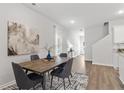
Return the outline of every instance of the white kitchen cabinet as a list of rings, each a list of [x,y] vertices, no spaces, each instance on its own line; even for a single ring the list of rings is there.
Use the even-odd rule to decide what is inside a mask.
[[[124,52],[123,54],[119,54],[119,69],[120,79],[124,85]]]

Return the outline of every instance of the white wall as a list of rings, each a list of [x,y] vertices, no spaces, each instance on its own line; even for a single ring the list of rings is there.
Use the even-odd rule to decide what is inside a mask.
[[[112,34],[110,34],[108,35],[96,43],[92,46],[92,56],[93,64],[105,65],[112,66],[113,66],[112,59]]]
[[[120,30],[118,29],[123,28],[124,24],[124,18],[118,18],[120,19],[112,20],[110,22],[110,31],[113,35],[113,43],[116,43],[116,41],[114,41],[114,30]],[[121,35],[121,38],[118,38],[118,40],[121,39],[122,37]],[[123,27],[120,27],[121,26]],[[123,32],[122,33],[123,35]]]
[[[54,40],[55,35],[53,26],[55,23],[49,20],[45,17],[33,11],[26,7],[21,4],[0,4],[0,12],[1,10],[0,17],[0,49],[0,85],[2,85],[11,81],[14,80],[14,77],[12,69],[11,62],[21,62],[25,61],[30,60],[30,59],[29,55],[13,56],[7,56],[7,24],[8,20],[15,21],[16,21],[22,24],[27,25],[33,29],[34,30],[38,32],[40,36],[40,46],[41,48],[45,46],[46,42],[47,43],[50,45],[54,45]],[[41,58],[42,57],[46,57],[46,52],[48,51],[42,50],[41,50],[39,54]]]
[[[103,35],[102,38],[101,38],[96,42],[92,45],[92,60],[93,64],[105,65],[112,66],[113,66],[113,61],[112,63],[113,59],[112,61],[113,54],[112,47],[113,49],[112,37],[112,33],[109,32],[110,26],[110,22],[109,24],[107,23],[105,24],[104,24],[102,32],[103,32],[102,35]]]
[[[92,60],[92,45],[98,41],[106,35],[103,34],[106,34],[103,29],[103,24],[98,24],[100,25],[96,25],[85,29],[85,43],[86,41],[85,50],[85,60]]]
[[[113,43],[124,43],[124,23],[123,25],[115,26],[113,28]]]
[[[64,47],[66,46],[63,46],[64,40],[64,35],[63,37],[64,34],[63,33],[68,31],[64,28],[63,28],[56,26],[55,29],[55,43],[56,51],[56,55],[59,55],[62,51],[63,53],[63,47]]]

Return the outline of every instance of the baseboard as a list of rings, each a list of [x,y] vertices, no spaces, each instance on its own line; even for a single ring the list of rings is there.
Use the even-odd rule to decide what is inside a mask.
[[[0,90],[2,90],[2,89],[7,87],[16,83],[16,81],[14,80],[12,81],[7,83],[0,86]]]
[[[85,62],[92,62],[92,60],[85,60]]]
[[[105,64],[97,63],[93,63],[91,64],[98,65],[106,66],[113,67],[114,69],[113,65]]]

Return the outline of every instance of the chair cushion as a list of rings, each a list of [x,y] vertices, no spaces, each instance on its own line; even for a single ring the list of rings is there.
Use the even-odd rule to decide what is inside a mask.
[[[63,68],[64,67],[66,63],[64,63],[58,66],[59,68]]]
[[[52,76],[61,76],[61,74],[63,70],[62,68],[56,68],[58,69],[54,69],[51,73]]]
[[[28,74],[29,79],[33,80],[34,81],[41,81],[43,78],[43,76],[33,73],[29,73],[31,74]]]

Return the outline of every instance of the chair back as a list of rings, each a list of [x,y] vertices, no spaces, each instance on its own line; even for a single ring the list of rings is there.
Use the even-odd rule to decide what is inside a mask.
[[[73,58],[69,59],[66,63],[63,68],[62,75],[62,76],[67,77],[70,75],[71,75],[72,64],[73,62]]]
[[[20,89],[30,89],[32,87],[33,83],[28,77],[24,71],[23,71],[22,67],[17,64],[13,62],[12,61],[12,65],[15,77],[17,85],[19,88]]]
[[[67,57],[67,53],[60,53],[60,57]]]
[[[40,59],[38,55],[31,55],[30,57],[32,61],[35,60],[36,60]]]

